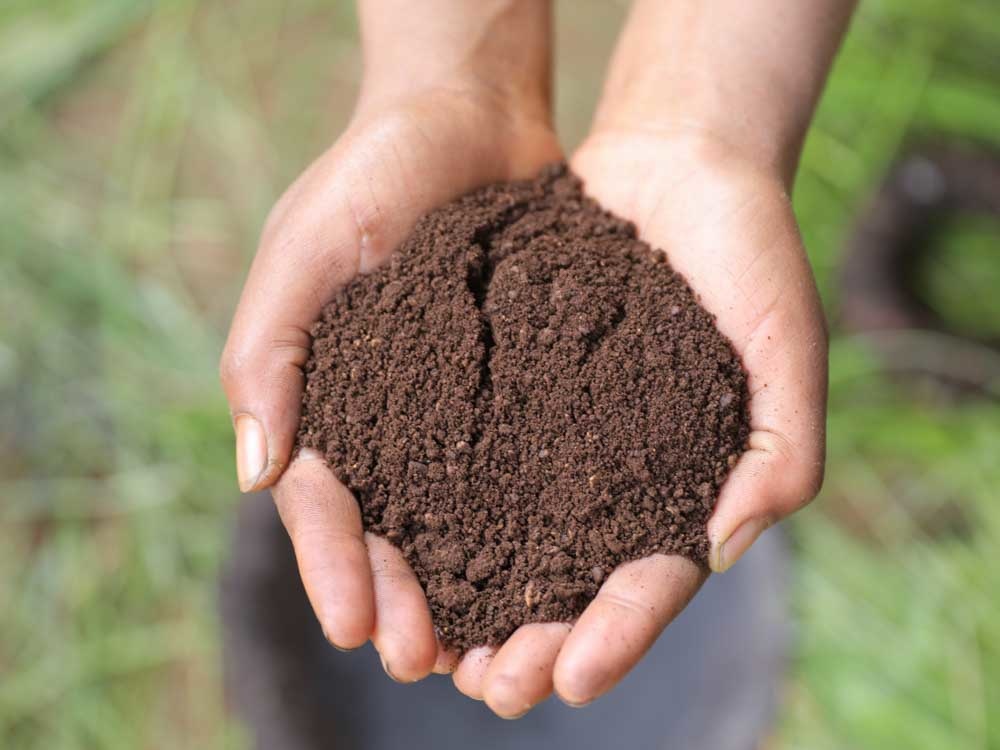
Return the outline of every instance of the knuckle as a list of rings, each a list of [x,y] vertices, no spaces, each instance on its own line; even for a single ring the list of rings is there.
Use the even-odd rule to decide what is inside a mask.
[[[235,354],[231,348],[227,345],[220,358],[218,369],[220,381],[227,392],[233,389],[242,380],[245,369],[243,361],[240,357]]]
[[[362,197],[352,192],[345,195],[345,210],[352,223],[356,253],[355,265],[358,271],[362,272],[372,269],[391,249],[384,228],[384,216],[378,200],[370,193]]]
[[[308,331],[301,327],[293,325],[286,325],[278,328],[268,341],[266,347],[267,359],[275,359],[281,362],[293,364],[297,366],[304,365],[311,351],[311,337]]]
[[[598,593],[600,598],[634,622],[642,627],[655,626],[657,620],[655,606],[649,603],[645,604],[630,596],[611,591]]]
[[[806,467],[802,485],[804,491],[801,506],[807,505],[811,500],[817,496],[822,488],[825,477],[825,462],[821,456]]]
[[[820,460],[812,460],[802,456],[791,462],[786,462],[783,468],[786,479],[786,490],[784,494],[785,500],[786,512],[790,513],[800,510],[809,504],[820,491],[824,476],[824,462]]]
[[[409,566],[397,561],[387,560],[384,556],[376,554],[370,556],[370,562],[373,578],[385,585],[410,585],[417,581],[415,574],[410,570]]]
[[[289,374],[289,368],[293,368],[292,376],[297,377],[301,375],[301,368],[306,362],[311,351],[311,336],[305,329],[292,325],[283,325],[274,330],[271,335],[256,342],[238,346],[232,343],[228,344],[220,357],[219,366],[219,378],[225,389],[229,391],[245,384],[251,377],[255,380],[266,382],[285,379]]]
[[[777,491],[773,498],[783,516],[807,506],[821,489],[824,476],[824,453],[821,446],[814,448],[804,447],[797,444],[781,433],[773,431],[765,431],[753,436],[751,447],[764,450],[767,454],[768,473]]]
[[[819,492],[822,486],[825,470],[824,451],[821,446],[801,448],[794,453],[791,458],[787,460],[784,468],[787,472],[788,484],[788,504],[792,512],[798,510],[809,504]]]

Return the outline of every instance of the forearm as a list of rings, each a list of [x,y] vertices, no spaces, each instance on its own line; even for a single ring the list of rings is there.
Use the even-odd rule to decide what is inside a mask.
[[[503,101],[513,101],[547,119],[549,113],[551,68],[551,0],[423,0],[417,4],[409,0],[358,0],[365,69],[361,103],[363,107],[377,107],[379,102],[421,91],[429,87],[469,87]]]
[[[615,54],[595,123],[595,132],[620,129],[652,131],[707,139],[779,172],[790,182],[804,137],[830,66],[856,3],[851,0],[637,0]]]

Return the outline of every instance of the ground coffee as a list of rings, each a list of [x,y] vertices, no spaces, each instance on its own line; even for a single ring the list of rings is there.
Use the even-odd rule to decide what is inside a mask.
[[[583,195],[581,183],[562,166],[549,168],[537,180],[494,185],[468,195],[424,217],[388,265],[350,285],[326,306],[313,331],[313,353],[308,363],[299,444],[318,449],[360,502],[366,527],[399,545],[424,587],[441,642],[458,649],[502,642],[523,622],[573,620],[595,594],[604,578],[620,563],[657,552],[681,554],[704,564],[708,547],[705,528],[720,486],[746,444],[748,394],[741,362],[689,288],[661,255],[636,238],[635,229]]]

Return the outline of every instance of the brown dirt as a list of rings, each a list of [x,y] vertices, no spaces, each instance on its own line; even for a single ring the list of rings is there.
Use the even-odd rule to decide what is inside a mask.
[[[740,360],[683,280],[660,255],[636,238],[634,228],[583,196],[581,183],[562,167],[550,168],[534,181],[494,185],[468,195],[426,216],[387,266],[356,281],[329,303],[315,327],[298,443],[323,451],[331,467],[359,499],[366,527],[400,546],[424,587],[441,641],[458,649],[502,642],[523,622],[573,620],[595,594],[604,578],[620,563],[657,552],[682,554],[704,565],[708,548],[705,527],[723,480],[745,446],[748,430],[746,383]]]

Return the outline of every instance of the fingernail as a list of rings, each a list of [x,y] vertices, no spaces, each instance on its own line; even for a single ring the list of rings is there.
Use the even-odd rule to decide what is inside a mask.
[[[737,528],[726,540],[721,543],[712,551],[709,562],[711,569],[715,572],[724,572],[733,566],[765,529],[771,525],[771,521],[766,518],[754,518],[746,521]]]
[[[309,448],[301,448],[296,455],[296,460],[302,461],[321,460],[325,460],[323,455],[315,449]]]
[[[497,714],[501,719],[509,721],[514,721],[522,718],[528,713],[530,709],[528,709],[516,715],[505,715]]]
[[[243,492],[249,492],[258,484],[267,466],[268,454],[265,435],[262,427],[258,420],[248,414],[241,414],[235,418],[237,475],[240,489]]]
[[[572,708],[582,708],[590,704],[593,700],[588,700],[580,702],[576,702],[568,700],[564,698],[559,699],[566,705]]]
[[[398,683],[403,684],[403,681],[397,678],[392,672],[387,662],[383,656],[380,653],[379,656],[383,669],[389,678]]]
[[[573,708],[581,708],[586,706],[593,702],[594,698],[581,701],[573,701],[566,698],[557,691],[555,691],[557,698],[566,705]]]

